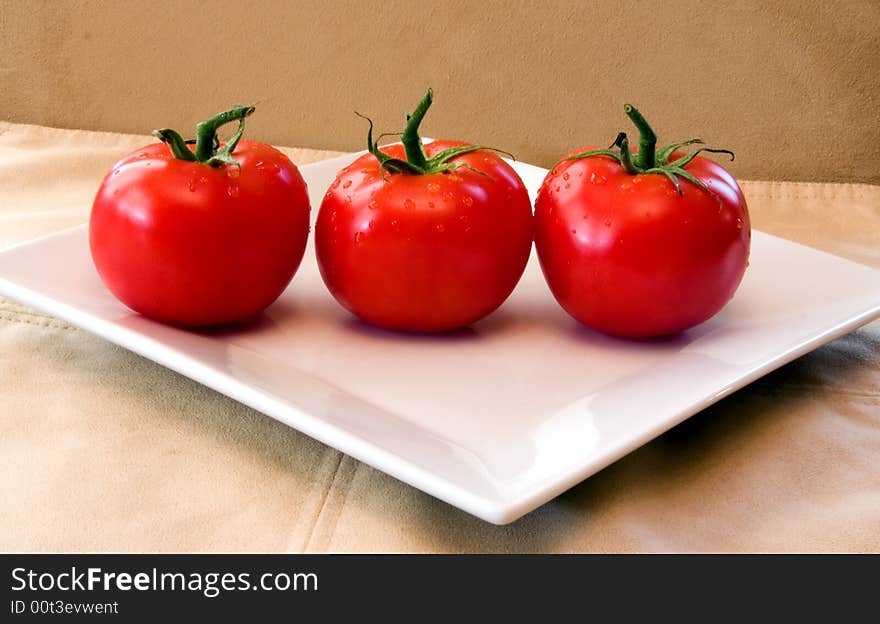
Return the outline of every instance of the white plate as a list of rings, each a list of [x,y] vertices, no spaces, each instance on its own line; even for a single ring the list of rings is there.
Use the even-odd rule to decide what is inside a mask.
[[[517,290],[500,310],[468,331],[448,336],[410,336],[369,328],[339,308],[321,283],[311,245],[291,286],[255,325],[237,330],[192,333],[154,323],[127,310],[104,289],[91,263],[85,225],[0,252],[0,293],[70,322],[192,378],[472,514],[498,525],[515,520],[719,399],[785,363],[880,316],[880,272],[761,232],[754,233],[750,268],[734,300],[717,317],[677,337],[643,342],[610,339],[581,328],[556,305],[533,257]],[[301,167],[310,189],[314,215],[325,190],[339,168],[353,158],[348,156]],[[546,171],[519,163],[515,166],[533,193]]]

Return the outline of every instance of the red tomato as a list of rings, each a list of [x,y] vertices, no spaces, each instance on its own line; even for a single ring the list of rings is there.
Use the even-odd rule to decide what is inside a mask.
[[[430,91],[411,119],[402,139],[410,145],[387,145],[382,153],[369,137],[371,151],[340,172],[324,198],[317,220],[315,234],[317,258],[323,279],[334,297],[349,311],[370,323],[390,329],[431,332],[451,330],[472,324],[499,307],[515,287],[525,268],[532,244],[532,215],[528,194],[518,175],[495,153],[459,142],[437,141],[424,146],[422,172],[407,171],[408,163],[420,158],[410,150],[422,148],[415,130],[430,102]],[[445,162],[430,161],[449,148],[464,152]]]
[[[240,322],[255,316],[276,299],[291,280],[302,259],[309,230],[309,203],[305,184],[296,166],[281,152],[264,143],[238,141],[240,134],[229,142],[229,154],[213,139],[204,153],[213,164],[181,159],[164,143],[150,144],[121,159],[104,179],[95,198],[90,221],[90,247],[95,266],[108,289],[129,308],[158,321],[181,326],[208,326]],[[174,132],[176,153],[192,152]],[[241,120],[254,109],[239,109]]]
[[[671,334],[694,326],[713,316],[732,298],[747,268],[750,245],[750,221],[745,199],[735,179],[715,161],[675,149],[698,141],[669,146],[654,153],[653,132],[635,108],[627,107],[627,111],[640,128],[646,127],[637,153],[630,152],[625,135],[621,134],[615,144],[621,151],[590,149],[586,156],[563,160],[546,176],[535,203],[536,250],[549,287],[562,307],[582,324],[602,332],[623,337],[647,337]],[[653,162],[641,162],[641,154],[655,154]]]

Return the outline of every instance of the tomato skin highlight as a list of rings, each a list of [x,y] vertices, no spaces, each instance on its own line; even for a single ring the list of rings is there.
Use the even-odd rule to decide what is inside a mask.
[[[542,270],[554,297],[570,315],[588,327],[614,336],[640,338],[673,334],[702,323],[723,308],[733,296],[742,279],[748,263],[751,235],[749,215],[744,196],[734,178],[714,160],[697,156],[685,168],[710,189],[711,193],[681,179],[683,195],[679,195],[670,179],[661,174],[628,174],[617,160],[603,155],[560,162],[545,178],[535,203],[535,244]]]
[[[316,223],[315,240],[319,270],[329,290],[341,305],[368,323],[390,329],[421,332],[437,332],[458,329],[474,323],[498,308],[514,289],[526,266],[532,243],[532,214],[529,196],[522,182],[513,169],[492,151],[479,150],[456,157],[455,162],[465,163],[485,175],[462,167],[450,172],[421,175],[382,172],[375,156],[366,154],[340,172],[322,202]],[[424,146],[429,157],[444,149],[465,143],[437,140]],[[382,147],[391,157],[404,158],[401,144]]]
[[[303,257],[309,230],[309,202],[305,183],[295,165],[284,154],[267,144],[242,140],[233,153],[241,169],[228,165],[217,167],[175,159],[167,145],[158,142],[135,151],[119,161],[105,177],[94,200],[89,227],[90,248],[97,271],[107,288],[125,305],[147,317],[173,325],[195,327],[222,325],[249,320],[275,301],[290,282]]]

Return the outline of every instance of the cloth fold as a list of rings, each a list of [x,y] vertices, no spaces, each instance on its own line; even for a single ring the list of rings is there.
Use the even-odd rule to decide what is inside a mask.
[[[0,552],[125,552],[527,552],[880,551],[880,323],[874,323],[798,359],[704,411],[512,525],[495,528],[184,377],[56,319],[0,297],[0,524]],[[150,137],[46,128],[0,122],[0,248],[85,222],[99,180],[121,155],[150,141]],[[756,228],[880,268],[880,186],[748,181],[742,183]],[[299,165],[336,155],[334,151],[283,149]]]

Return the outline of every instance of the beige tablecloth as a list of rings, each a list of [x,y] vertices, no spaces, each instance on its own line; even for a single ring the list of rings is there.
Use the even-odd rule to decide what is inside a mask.
[[[0,551],[291,551],[564,552],[611,551],[880,551],[880,325],[875,323],[795,361],[713,406],[512,525],[500,528],[482,522],[194,382],[98,338],[8,300],[0,301]],[[86,222],[93,194],[104,173],[120,155],[150,140],[146,137],[64,130],[0,123],[0,247]],[[880,186],[748,182],[744,186],[756,228],[880,267]],[[335,154],[293,148],[287,152],[300,164]]]

